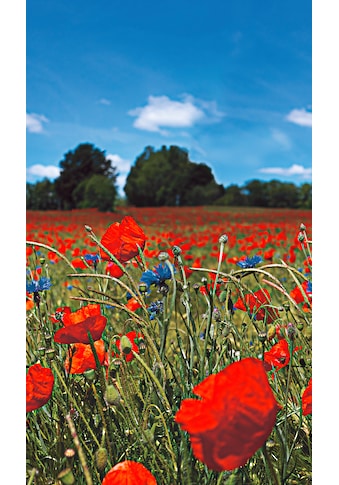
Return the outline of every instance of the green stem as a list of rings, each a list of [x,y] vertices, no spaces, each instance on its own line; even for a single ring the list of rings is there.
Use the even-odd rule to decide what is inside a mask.
[[[85,478],[87,485],[93,485],[92,477],[91,477],[87,464],[85,455],[82,449],[80,441],[77,434],[75,426],[69,414],[66,417],[67,423],[71,433],[75,447],[76,447],[78,454],[83,470],[85,477]]]

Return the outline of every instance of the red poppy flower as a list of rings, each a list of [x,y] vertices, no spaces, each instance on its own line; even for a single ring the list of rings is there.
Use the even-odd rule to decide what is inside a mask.
[[[307,386],[302,395],[302,414],[305,416],[309,414],[312,414],[312,379],[311,377]]]
[[[124,273],[124,271],[116,264],[110,261],[107,263],[106,270],[106,274],[116,278],[120,278]]]
[[[301,304],[299,303],[304,303],[303,310],[306,311],[310,311],[310,308],[312,304],[312,296],[308,293],[307,292],[307,287],[308,283],[309,282],[305,281],[301,285],[303,289],[307,299],[306,299],[299,286],[297,286],[292,290],[290,291],[290,295],[294,300],[296,303]]]
[[[134,312],[139,308],[141,308],[141,306],[139,302],[134,298],[133,297],[129,299],[126,305],[126,307],[130,310]]]
[[[26,413],[41,407],[48,402],[51,396],[54,384],[54,376],[51,369],[42,367],[40,363],[36,363],[29,368],[26,377]]]
[[[123,348],[122,343],[120,338],[115,341],[116,352],[113,352],[112,355],[114,357],[120,357],[122,354],[127,362],[131,361],[134,357],[132,351],[139,353],[139,348],[137,344],[138,339],[143,339],[143,335],[139,332],[134,331],[130,331],[123,337],[127,337],[129,344],[127,341],[127,346]]]
[[[67,344],[76,343],[82,343],[87,344],[89,343],[88,332],[90,332],[94,341],[99,340],[105,328],[107,321],[106,317],[101,315],[101,309],[99,304],[89,304],[72,313],[65,313],[62,318],[62,320],[64,327],[60,329],[55,333],[54,338],[55,342]]]
[[[240,297],[234,304],[235,308],[245,311],[249,311],[252,315],[255,311],[255,317],[258,321],[266,319],[266,323],[269,324],[275,321],[279,316],[278,312],[270,306],[270,296],[269,292],[265,289],[260,289],[255,292],[247,294],[245,296],[245,301]]]
[[[149,470],[140,463],[134,461],[126,460],[115,465],[105,476],[102,482],[102,485],[157,485],[156,479]]]
[[[126,262],[139,254],[138,245],[142,251],[145,246],[146,237],[143,231],[133,218],[130,216],[125,216],[120,223],[116,222],[109,226],[109,227],[104,234],[101,240],[101,244],[104,246],[122,263]],[[100,248],[100,255],[103,260],[109,261],[110,259],[106,252]]]
[[[276,416],[279,408],[268,380],[262,361],[254,358],[246,358],[228,366],[217,374],[210,375],[194,388],[193,392],[202,398],[200,400],[189,398],[182,401],[179,411],[175,414],[175,420],[182,428],[190,434],[190,439],[195,457],[206,464],[209,468],[216,471],[231,470],[244,465],[247,461],[265,442],[271,433],[276,420]]]
[[[277,370],[281,369],[289,364],[290,358],[289,344],[285,339],[281,339],[277,344],[273,345],[271,349],[264,353],[264,363],[266,371],[270,371],[273,367]]]
[[[71,374],[81,374],[89,369],[95,369],[96,367],[95,357],[94,356],[90,344],[76,343],[72,345],[67,354],[64,366],[67,372]],[[100,364],[104,364],[105,354],[105,346],[104,341],[101,339],[94,342],[94,345]]]

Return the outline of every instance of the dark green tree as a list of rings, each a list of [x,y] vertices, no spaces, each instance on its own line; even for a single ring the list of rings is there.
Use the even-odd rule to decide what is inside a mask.
[[[299,196],[298,191],[298,187],[292,183],[285,182],[281,182],[277,180],[271,180],[265,184],[266,186],[265,191],[267,199],[267,207],[284,208],[296,208],[298,205]]]
[[[55,189],[60,201],[60,209],[71,209],[80,207],[85,198],[85,194],[78,190],[78,186],[84,181],[89,179],[94,175],[100,175],[108,179],[114,186],[117,178],[116,168],[111,165],[111,161],[105,157],[105,152],[97,148],[92,144],[88,143],[84,143],[77,146],[73,151],[69,151],[65,154],[63,159],[59,163],[61,170],[60,175],[55,181]],[[111,202],[114,204],[114,200]]]
[[[36,183],[35,184],[29,183],[26,184],[26,210],[58,210],[58,200],[56,195],[54,183],[47,178],[44,178],[43,180]]]
[[[239,186],[235,184],[232,184],[227,187],[226,187],[224,191],[224,195],[221,197],[216,201],[216,205],[233,206],[241,206],[245,205],[246,198],[245,197],[243,193],[243,191]]]
[[[246,182],[243,188],[246,199],[246,205],[252,206],[263,207],[267,207],[267,202],[266,183],[256,179]]]
[[[312,185],[309,183],[303,183],[299,188],[299,196],[298,207],[306,209],[312,209]]]
[[[95,174],[90,177],[85,179],[74,189],[73,193],[74,199],[78,208],[92,208],[94,207],[103,212],[108,211],[114,211],[114,203],[116,198],[117,192],[116,188],[112,180],[103,175]]]
[[[126,180],[124,190],[129,203],[138,206],[148,206],[201,205],[211,204],[223,194],[224,188],[215,182],[211,169],[206,164],[198,164],[190,161],[187,150],[172,145],[168,148],[164,146],[156,152],[152,147],[148,146],[136,160]]]

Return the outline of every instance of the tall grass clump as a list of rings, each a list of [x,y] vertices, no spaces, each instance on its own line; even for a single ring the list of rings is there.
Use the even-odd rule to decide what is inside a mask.
[[[54,247],[38,241],[26,241],[29,248],[27,286],[27,426],[26,457],[27,483],[38,485],[56,484],[105,485],[116,483],[172,485],[205,485],[236,484],[279,485],[311,483],[312,409],[311,405],[312,365],[312,317],[311,244],[304,223],[296,231],[300,251],[294,264],[281,259],[266,262],[258,255],[238,255],[237,264],[228,264],[224,257],[231,234],[219,234],[218,257],[204,259],[204,265],[191,265],[180,245],[170,245],[151,258],[145,256],[146,235],[133,218],[126,216],[121,222],[112,224],[104,234],[96,234],[95,229],[86,225],[83,232],[92,242],[82,269],[76,268],[71,260]],[[74,281],[72,296],[64,298],[64,283]],[[53,252],[61,256],[57,265],[49,264],[47,255]]]

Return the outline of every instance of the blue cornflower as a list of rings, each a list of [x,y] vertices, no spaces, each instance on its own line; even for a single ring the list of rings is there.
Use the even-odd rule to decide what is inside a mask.
[[[163,312],[163,301],[159,300],[151,303],[147,309],[150,315],[150,320],[153,320],[155,317]]]
[[[99,258],[98,254],[86,254],[85,253],[84,258],[87,262],[94,264],[97,264],[99,262]]]
[[[43,277],[38,280],[31,280],[30,282],[26,282],[26,291],[29,293],[37,293],[41,291],[48,290],[52,285],[52,284],[49,278]]]
[[[238,261],[236,264],[242,268],[244,269],[249,268],[254,268],[258,263],[262,262],[262,258],[260,256],[256,255],[255,256],[251,258],[247,257],[246,258],[245,260]]]
[[[148,270],[142,274],[140,281],[146,284],[148,288],[153,284],[159,287],[163,285],[165,281],[166,280],[171,278],[171,272],[169,266],[160,264],[154,268],[154,271],[150,270]]]
[[[308,281],[306,287],[306,293],[308,294],[312,294],[312,281]]]

